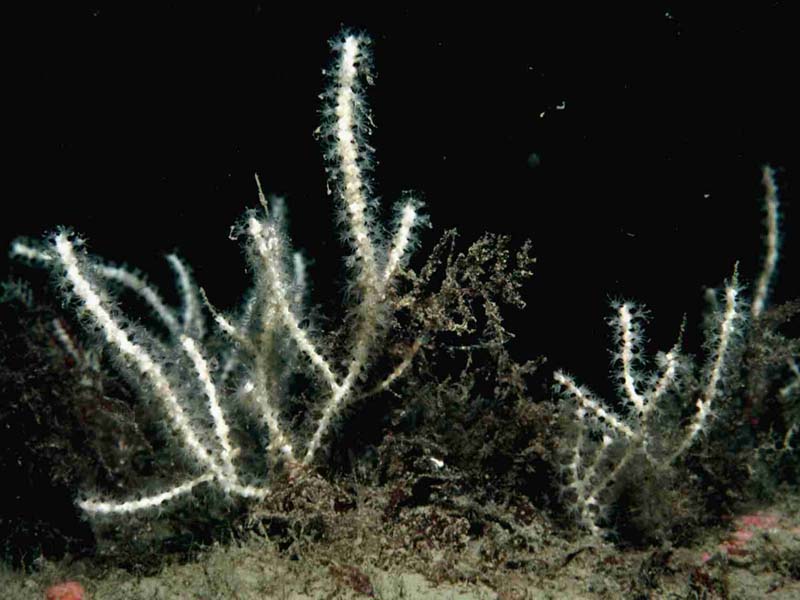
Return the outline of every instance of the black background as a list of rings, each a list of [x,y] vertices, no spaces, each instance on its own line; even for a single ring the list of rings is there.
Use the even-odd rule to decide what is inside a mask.
[[[787,2],[753,2],[738,8],[690,8],[674,3],[649,2],[588,9],[583,6],[468,9],[464,3],[447,9],[392,8],[344,11],[302,3],[277,8],[268,3],[239,2],[203,5],[162,3],[158,9],[131,3],[7,16],[4,59],[4,205],[0,243],[5,247],[18,234],[36,236],[65,224],[86,236],[92,252],[151,271],[155,280],[170,283],[171,275],[159,256],[178,248],[217,305],[233,307],[248,282],[239,246],[228,238],[229,229],[246,208],[258,205],[252,174],[258,172],[267,190],[287,197],[293,241],[312,259],[313,302],[337,304],[344,252],[333,226],[334,203],[327,193],[321,150],[315,138],[324,67],[331,63],[328,41],[345,26],[371,35],[377,83],[369,92],[375,122],[376,188],[387,211],[404,190],[419,191],[434,227],[424,234],[418,261],[444,228],[458,227],[465,245],[487,230],[533,240],[538,263],[525,293],[529,308],[511,317],[518,336],[514,351],[520,360],[546,353],[552,366],[571,369],[595,389],[606,390],[608,298],[637,298],[652,310],[650,351],[672,345],[684,312],[689,320],[688,350],[697,352],[704,285],[719,286],[739,259],[743,280],[752,281],[758,272],[762,246],[761,165],[774,165],[782,191],[784,250],[774,297],[779,300],[796,296],[800,249],[796,187],[800,165],[797,160],[796,25]]]

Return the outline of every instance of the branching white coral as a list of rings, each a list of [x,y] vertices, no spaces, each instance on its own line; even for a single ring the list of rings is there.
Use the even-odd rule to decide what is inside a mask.
[[[176,443],[194,464],[194,474],[159,491],[130,490],[128,499],[85,498],[78,503],[87,513],[109,515],[137,512],[158,507],[204,484],[214,485],[232,497],[262,498],[270,491],[263,481],[255,485],[245,481],[237,466],[239,451],[231,433],[230,402],[245,400],[256,407],[269,437],[264,449],[293,468],[311,463],[342,408],[356,396],[391,309],[387,299],[394,278],[409,253],[415,227],[419,225],[418,203],[408,198],[399,209],[400,218],[394,236],[382,236],[370,210],[369,186],[362,173],[369,160],[363,137],[366,110],[361,83],[369,60],[366,37],[347,35],[333,45],[337,53],[325,110],[333,173],[353,255],[356,304],[347,328],[352,331],[342,373],[338,366],[343,358],[326,356],[322,339],[305,328],[299,312],[306,270],[300,254],[291,255],[278,218],[272,215],[257,180],[263,214],[247,214],[244,227],[255,284],[238,316],[225,315],[213,308],[193,281],[188,267],[174,255],[167,258],[179,281],[183,308],[174,311],[142,276],[127,269],[106,265],[81,250],[82,243],[70,231],[60,231],[44,244],[16,241],[11,254],[45,266],[57,274],[64,290],[88,328],[98,333],[103,344],[128,374],[142,396],[154,399],[176,436]],[[325,396],[314,429],[302,452],[297,453],[295,437],[285,428],[279,409],[280,382],[276,381],[276,337],[286,337]],[[166,341],[128,320],[113,299],[109,284],[120,286],[140,296],[170,336]],[[213,368],[203,315],[203,301],[227,343],[212,356],[220,368]],[[411,361],[408,355],[375,389],[384,389],[400,376]],[[198,397],[202,397],[208,425],[204,428],[195,412]],[[229,377],[238,377],[237,386],[225,385]]]
[[[777,190],[772,169],[764,166],[763,173],[767,218],[766,253],[761,274],[757,282],[751,311],[747,311],[737,280],[737,268],[725,288],[721,303],[713,294],[709,332],[706,342],[709,353],[698,395],[694,400],[695,410],[682,432],[677,423],[673,424],[667,441],[653,424],[654,419],[665,412],[665,400],[677,386],[682,360],[677,343],[669,352],[657,355],[658,372],[649,374],[642,371],[642,312],[629,302],[620,303],[616,308],[616,316],[609,321],[615,329],[619,351],[614,355],[620,397],[626,408],[621,414],[609,403],[597,397],[564,371],[556,371],[554,378],[565,402],[574,407],[576,430],[575,442],[564,467],[567,481],[565,491],[574,499],[574,509],[581,524],[596,536],[602,533],[602,523],[612,500],[609,489],[633,460],[642,458],[657,466],[669,465],[685,454],[703,433],[709,430],[713,414],[717,411],[723,382],[733,363],[732,357],[741,340],[748,319],[757,319],[764,310],[768,291],[778,258],[778,229]],[[793,426],[786,435],[785,447],[795,430]]]

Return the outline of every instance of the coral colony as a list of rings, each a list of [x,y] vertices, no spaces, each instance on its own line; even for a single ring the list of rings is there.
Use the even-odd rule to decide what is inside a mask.
[[[695,412],[682,434],[678,424],[671,423],[668,431],[660,430],[654,423],[664,401],[677,386],[682,363],[689,363],[680,356],[679,344],[656,356],[657,371],[648,374],[639,368],[645,361],[642,351],[644,310],[631,302],[615,302],[616,315],[609,319],[619,350],[613,354],[618,392],[626,411],[624,417],[562,370],[553,375],[565,401],[573,404],[577,430],[576,441],[565,467],[567,482],[564,490],[575,498],[574,510],[581,524],[596,535],[603,531],[599,524],[607,516],[612,495],[607,489],[633,460],[643,459],[658,467],[667,467],[680,458],[710,426],[712,416],[717,410],[715,403],[721,394],[721,383],[733,363],[732,356],[742,341],[748,318],[757,319],[763,313],[778,257],[778,202],[773,170],[766,166],[761,173],[765,194],[767,232],[764,264],[748,311],[738,283],[738,264],[723,291],[721,303],[710,289],[712,309],[705,347],[711,349],[701,377],[701,390],[695,401]],[[786,433],[782,446],[787,449],[795,428]],[[592,442],[591,433],[600,441]],[[797,370],[793,361],[790,366]]]
[[[350,323],[355,322],[345,372],[339,373],[332,358],[324,355],[319,341],[302,325],[300,300],[303,294],[305,268],[300,254],[291,255],[277,215],[272,215],[256,178],[263,214],[247,213],[242,229],[247,236],[248,257],[255,281],[239,315],[228,316],[214,309],[193,281],[186,266],[174,255],[167,257],[177,276],[183,306],[179,312],[166,305],[157,291],[135,272],[103,263],[83,252],[81,240],[69,230],[60,231],[44,246],[17,240],[11,254],[45,265],[59,275],[62,287],[88,328],[98,330],[105,346],[117,356],[120,367],[130,372],[140,395],[155,399],[167,417],[183,449],[196,465],[196,475],[157,492],[131,490],[128,499],[113,500],[88,497],[78,502],[86,513],[104,515],[133,513],[158,507],[204,484],[215,485],[231,496],[260,499],[270,491],[264,486],[244,482],[237,470],[237,453],[221,393],[226,389],[236,389],[247,403],[255,406],[269,434],[267,450],[284,461],[290,469],[311,463],[333,421],[356,392],[379,341],[388,309],[386,295],[412,244],[413,230],[420,220],[415,200],[407,197],[399,208],[396,229],[388,244],[380,243],[379,224],[374,220],[363,172],[369,167],[365,144],[367,109],[362,91],[369,60],[364,37],[349,35],[334,44],[337,59],[326,101],[323,124],[335,162],[330,169],[348,228],[346,235],[351,249],[356,305],[350,308]],[[271,378],[276,352],[275,335],[288,335],[327,393],[315,430],[300,454],[276,409],[278,385]],[[145,330],[122,314],[106,287],[112,282],[138,294],[169,333],[166,341]],[[227,341],[214,358],[224,365],[219,373],[212,373],[203,312],[203,302]],[[203,398],[212,426],[207,430],[199,429],[190,410],[192,393]],[[389,385],[411,361],[405,359],[378,388]],[[235,386],[228,385],[230,377],[241,377]]]

